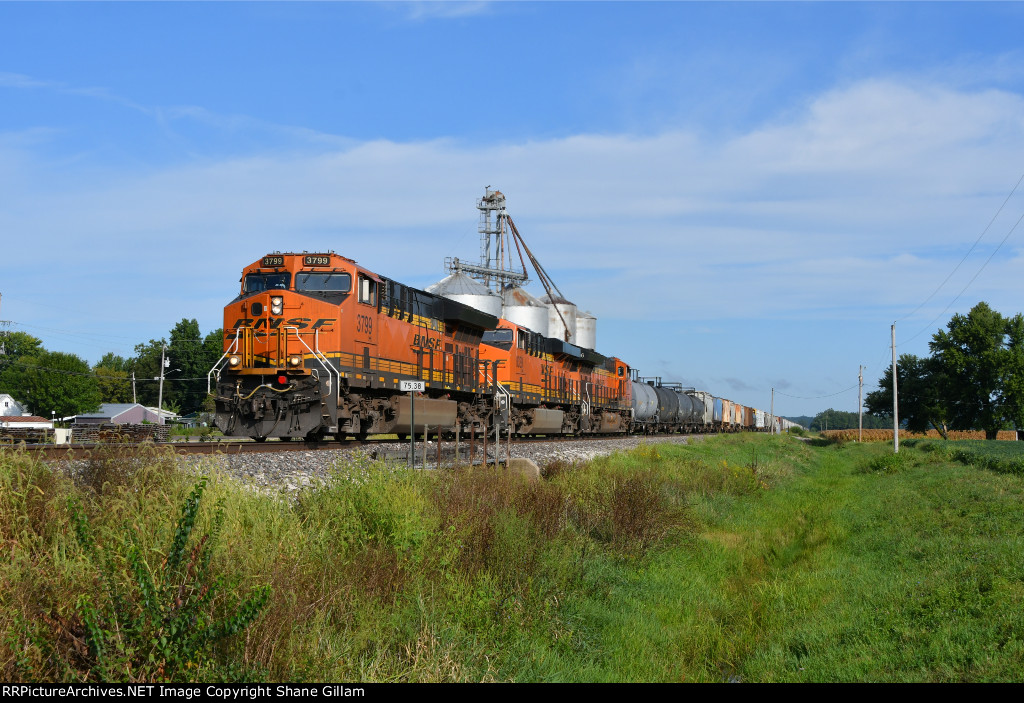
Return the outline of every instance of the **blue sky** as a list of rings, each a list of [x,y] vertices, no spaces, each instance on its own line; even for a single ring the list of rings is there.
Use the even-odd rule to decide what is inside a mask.
[[[1023,188],[1007,198],[1024,171],[1024,58],[1019,37],[1024,5],[1013,3],[528,3],[0,3],[0,317],[43,339],[48,348],[75,352],[93,362],[109,350],[129,356],[135,343],[164,336],[181,317],[197,318],[204,332],[221,325],[221,307],[236,293],[239,269],[271,250],[335,250],[391,277],[424,287],[444,276],[443,257],[478,255],[476,200],[488,184],[503,191],[520,230],[568,298],[598,316],[598,348],[653,374],[767,409],[774,386],[779,414],[812,414],[828,406],[855,411],[857,366],[864,363],[867,391],[888,364],[889,325],[896,319],[899,351],[925,355],[931,332],[983,299],[1006,315],[1021,311]],[[928,298],[986,232],[939,293]]]

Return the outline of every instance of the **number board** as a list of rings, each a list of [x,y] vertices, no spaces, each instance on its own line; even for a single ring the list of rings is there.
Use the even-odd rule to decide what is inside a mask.
[[[400,390],[404,392],[413,391],[417,391],[421,392],[425,390],[425,381],[414,381],[402,380],[400,383]]]
[[[319,266],[329,266],[331,263],[329,255],[304,255],[303,265],[312,267]]]
[[[277,255],[264,256],[261,262],[261,267],[279,267],[284,265],[284,257]]]

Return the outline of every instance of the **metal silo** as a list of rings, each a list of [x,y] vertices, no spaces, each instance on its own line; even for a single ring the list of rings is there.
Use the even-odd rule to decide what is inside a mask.
[[[464,304],[500,318],[502,314],[502,301],[501,297],[493,293],[485,286],[459,271],[456,272],[426,289],[426,292],[441,296]]]
[[[576,331],[575,344],[581,348],[592,349],[596,349],[596,317],[588,312],[578,311],[576,318]]]
[[[539,300],[548,306],[548,323],[547,336],[556,339],[566,341],[572,344],[576,345],[576,327],[577,309],[576,305],[558,296],[553,297],[546,295]],[[568,338],[565,337],[568,328]]]
[[[548,307],[523,289],[517,286],[505,288],[502,295],[503,305],[502,317],[534,332],[548,336]]]

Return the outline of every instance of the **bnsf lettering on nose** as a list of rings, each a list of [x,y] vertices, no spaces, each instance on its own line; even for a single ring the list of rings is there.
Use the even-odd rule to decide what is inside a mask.
[[[286,320],[283,318],[272,318],[240,318],[228,329],[236,329],[240,327],[251,327],[255,329],[269,328],[270,329],[278,329],[283,325],[287,327],[293,327],[297,329],[311,329],[315,330],[325,326],[332,326],[337,318],[324,318],[318,319],[314,322],[311,318],[293,318]]]

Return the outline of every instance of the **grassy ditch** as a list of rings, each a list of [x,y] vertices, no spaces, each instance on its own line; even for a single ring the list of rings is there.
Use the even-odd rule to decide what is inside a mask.
[[[1024,527],[1019,518],[1024,478],[955,462],[942,453],[909,446],[894,460],[881,445],[811,446],[792,437],[733,436],[687,445],[651,445],[580,466],[553,464],[539,483],[495,470],[413,472],[370,465],[337,473],[330,485],[289,498],[258,494],[212,472],[202,478],[180,472],[170,454],[115,452],[89,461],[71,480],[17,452],[0,453],[0,680],[495,681],[678,681],[1017,680],[1024,660]]]
[[[957,440],[953,441],[911,440],[911,446],[926,452],[935,452],[945,457],[968,465],[1003,473],[1024,474],[1024,442],[992,440]]]

